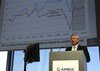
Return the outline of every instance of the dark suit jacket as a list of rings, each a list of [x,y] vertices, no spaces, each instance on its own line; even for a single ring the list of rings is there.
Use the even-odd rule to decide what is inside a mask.
[[[83,46],[81,46],[79,45],[77,50],[83,50],[84,53],[86,58],[87,62],[90,62],[90,57],[87,47]],[[72,47],[69,47],[64,50],[66,51],[71,51]]]

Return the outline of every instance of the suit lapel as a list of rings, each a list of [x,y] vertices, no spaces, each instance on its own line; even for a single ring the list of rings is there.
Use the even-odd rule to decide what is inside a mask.
[[[81,46],[79,44],[77,50],[81,50]]]

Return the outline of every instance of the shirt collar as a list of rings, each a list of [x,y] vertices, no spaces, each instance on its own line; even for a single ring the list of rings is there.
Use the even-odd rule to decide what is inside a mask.
[[[74,46],[71,47],[78,47],[79,44],[78,44]]]

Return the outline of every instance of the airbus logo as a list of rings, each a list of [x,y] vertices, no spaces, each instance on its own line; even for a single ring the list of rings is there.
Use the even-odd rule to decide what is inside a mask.
[[[58,67],[57,70],[58,71],[74,71],[74,68],[62,68]]]

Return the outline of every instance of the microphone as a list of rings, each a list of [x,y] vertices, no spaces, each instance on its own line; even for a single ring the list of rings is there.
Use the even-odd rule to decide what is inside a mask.
[[[60,51],[63,47],[60,47],[58,51],[59,53]]]

